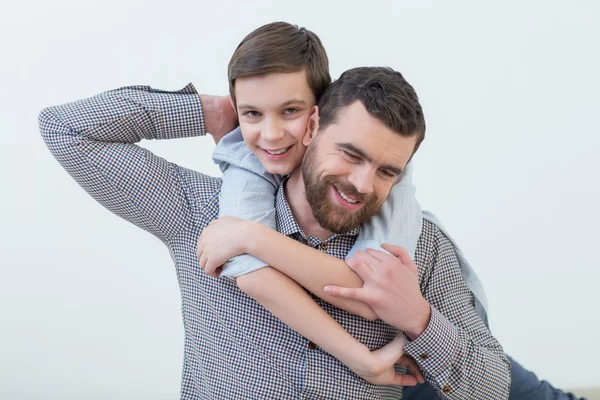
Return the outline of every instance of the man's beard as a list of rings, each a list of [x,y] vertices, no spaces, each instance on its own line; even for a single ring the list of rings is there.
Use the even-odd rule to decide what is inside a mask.
[[[359,193],[352,184],[338,180],[335,176],[328,175],[319,181],[318,174],[315,163],[315,155],[316,145],[314,144],[307,148],[302,165],[302,174],[306,193],[306,197],[315,218],[322,228],[334,233],[345,233],[357,227],[361,224],[371,219],[378,211],[381,205],[377,197],[373,194],[367,195]],[[332,202],[330,198],[330,193],[332,185],[348,196],[363,203],[361,207],[355,211],[350,211]]]

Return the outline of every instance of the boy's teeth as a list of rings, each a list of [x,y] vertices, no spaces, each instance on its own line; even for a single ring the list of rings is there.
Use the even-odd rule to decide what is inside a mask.
[[[271,151],[266,150],[269,154],[276,155],[282,154],[286,152],[289,148],[288,146],[287,148],[281,149],[273,152]]]
[[[357,200],[353,200],[346,195],[338,189],[336,187],[336,189],[340,195],[343,199],[350,203],[356,203],[359,201]]]

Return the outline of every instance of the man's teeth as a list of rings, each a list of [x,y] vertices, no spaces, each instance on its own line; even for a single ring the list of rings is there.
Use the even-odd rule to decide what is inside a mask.
[[[291,146],[278,150],[274,151],[264,150],[270,154],[275,155],[277,155],[285,153]]]
[[[343,199],[350,203],[356,203],[359,201],[357,200],[353,200],[346,195],[338,189],[336,187],[336,189],[340,195]]]

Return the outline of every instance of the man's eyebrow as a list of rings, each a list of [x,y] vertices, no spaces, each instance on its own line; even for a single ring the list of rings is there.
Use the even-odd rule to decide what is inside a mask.
[[[299,99],[290,99],[278,105],[277,108],[284,108],[290,105],[307,105],[306,101]],[[258,107],[252,106],[254,105],[247,103],[238,104],[238,109],[255,109]]]
[[[349,151],[354,153],[358,155],[364,159],[368,162],[372,162],[373,161],[372,157],[371,157],[362,150],[350,143],[338,142],[335,144],[337,148]],[[396,167],[392,165],[383,165],[379,167],[385,169],[386,169],[395,174],[399,176],[403,171],[403,169]]]

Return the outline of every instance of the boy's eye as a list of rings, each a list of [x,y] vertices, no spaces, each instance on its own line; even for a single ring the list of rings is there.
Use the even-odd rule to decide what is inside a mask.
[[[244,115],[250,117],[257,117],[261,115],[259,112],[251,110],[244,112],[243,116]]]
[[[294,114],[299,111],[298,109],[294,108],[288,108],[286,109],[285,109],[283,113],[286,115],[290,115]]]

